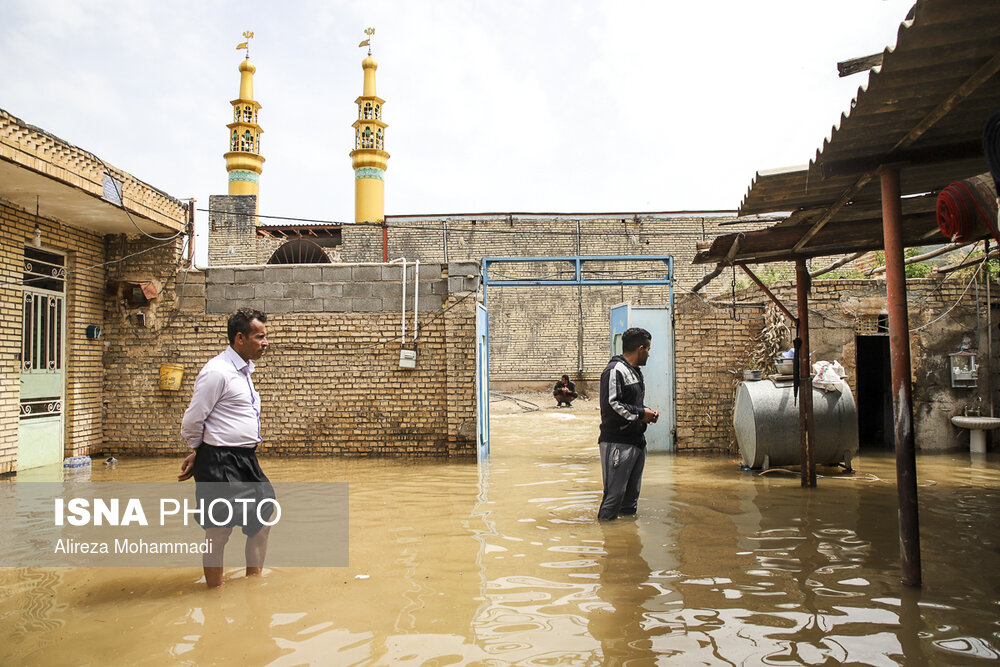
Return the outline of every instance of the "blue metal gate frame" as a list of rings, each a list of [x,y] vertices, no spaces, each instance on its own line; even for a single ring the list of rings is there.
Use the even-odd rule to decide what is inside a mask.
[[[484,257],[482,261],[483,308],[487,307],[488,287],[522,287],[613,286],[644,285],[668,285],[670,312],[674,312],[673,275],[673,257],[660,255],[637,255],[635,256],[559,256],[537,257]],[[663,262],[666,266],[666,274],[663,278],[647,279],[611,279],[607,278],[589,279],[584,275],[583,268],[586,262]],[[555,262],[568,262],[574,266],[574,277],[570,279],[497,279],[489,277],[491,265],[501,263],[552,263]],[[481,373],[477,363],[477,377],[485,377],[485,392],[480,392],[480,396],[485,395],[488,403],[488,371]],[[488,427],[488,407],[487,405],[485,433],[480,435],[480,442],[489,442]],[[481,444],[480,445],[480,461],[483,457]],[[488,456],[488,443],[484,454]],[[487,350],[488,348],[488,329],[487,331]],[[480,415],[484,414],[480,406]]]
[[[539,257],[484,257],[482,267],[482,282],[484,286],[484,303],[487,301],[486,288],[490,286],[619,286],[627,285],[669,285],[670,304],[673,308],[673,256],[640,255],[638,256],[561,256]],[[583,274],[583,265],[587,262],[638,262],[662,261],[666,264],[667,272],[663,278],[655,279],[587,279]],[[574,264],[574,279],[527,279],[523,280],[495,279],[490,277],[490,265],[498,263],[542,263],[567,262]]]

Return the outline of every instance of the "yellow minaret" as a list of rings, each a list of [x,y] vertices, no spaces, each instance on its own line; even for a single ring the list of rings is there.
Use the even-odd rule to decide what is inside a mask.
[[[239,66],[241,77],[239,98],[230,102],[234,108],[233,122],[229,124],[229,152],[224,154],[229,177],[228,195],[259,195],[259,177],[262,172],[262,165],[265,160],[260,153],[260,136],[264,130],[258,125],[258,112],[261,107],[253,98],[253,78],[256,68],[249,58],[248,42],[253,36],[253,32],[243,32],[246,41],[238,45],[236,49],[246,49],[246,56]]]
[[[375,73],[378,65],[371,55],[370,39],[375,30],[368,27],[365,31],[369,38],[362,42],[361,46],[369,46],[368,55],[362,63],[364,74],[363,95],[357,98],[358,118],[353,125],[355,132],[355,149],[350,153],[355,173],[355,222],[384,222],[384,176],[389,155],[385,150],[385,131],[387,124],[382,121],[382,107],[385,101],[376,95]]]

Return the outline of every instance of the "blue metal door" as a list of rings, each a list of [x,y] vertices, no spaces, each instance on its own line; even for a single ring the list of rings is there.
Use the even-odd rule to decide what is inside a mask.
[[[488,310],[481,304],[477,303],[476,312],[476,376],[477,416],[477,444],[478,458],[481,460],[489,457],[489,377]]]

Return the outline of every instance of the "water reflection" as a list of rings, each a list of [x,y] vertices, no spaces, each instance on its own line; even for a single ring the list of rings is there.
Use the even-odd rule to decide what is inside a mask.
[[[597,596],[605,604],[592,607],[589,616],[588,628],[591,635],[600,642],[605,665],[649,664],[649,660],[655,656],[647,623],[645,604],[660,594],[658,588],[649,584],[651,568],[642,556],[643,544],[634,519],[627,519],[617,522],[602,522],[600,526],[603,535],[604,551],[599,560]]]
[[[275,459],[267,464],[275,481],[345,481],[350,483],[350,567],[326,569],[274,568],[258,581],[244,579],[240,563],[232,563],[222,591],[204,591],[200,567],[165,569],[0,569],[0,663],[336,664],[340,665],[509,664],[995,664],[1000,658],[1000,551],[995,521],[1000,509],[1000,460],[994,455],[970,463],[968,456],[925,456],[918,460],[924,588],[909,589],[900,585],[893,460],[869,454],[857,461],[858,475],[847,476],[828,470],[816,489],[803,490],[796,475],[744,473],[728,458],[705,456],[649,457],[638,517],[599,525],[594,519],[602,490],[596,444],[597,415],[581,406],[572,413],[551,411],[499,418],[494,423],[493,459],[483,467],[470,462]],[[176,461],[121,459],[116,469],[95,468],[94,480],[164,480],[174,474]]]

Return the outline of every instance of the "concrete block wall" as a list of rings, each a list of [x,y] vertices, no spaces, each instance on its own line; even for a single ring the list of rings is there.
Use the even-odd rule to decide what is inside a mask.
[[[299,312],[362,313],[401,313],[403,306],[402,266],[381,264],[325,265],[269,265],[254,267],[214,267],[207,270],[205,277],[206,312],[212,314],[227,314],[242,306],[254,304],[271,314]],[[422,312],[434,311],[442,307],[449,293],[449,281],[445,278],[441,264],[421,264],[417,281],[418,296],[417,306]],[[406,309],[412,319],[415,266],[411,265],[406,268]],[[453,283],[454,292],[463,291],[464,284]]]
[[[32,239],[36,225],[42,231],[42,248],[66,253],[67,278],[66,289],[66,371],[64,413],[64,451],[67,456],[86,454],[101,446],[102,360],[100,342],[86,339],[85,332],[87,325],[102,323],[105,276],[103,239],[99,235],[85,232],[25,210],[0,199],[0,474],[16,472],[18,440],[21,342],[23,321],[22,284],[24,265],[24,246]]]

